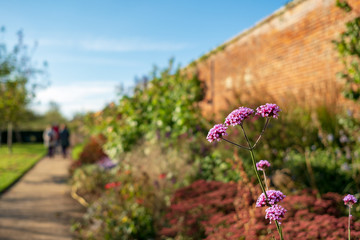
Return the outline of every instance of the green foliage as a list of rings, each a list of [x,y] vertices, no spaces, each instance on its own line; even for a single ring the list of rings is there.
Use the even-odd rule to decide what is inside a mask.
[[[0,113],[2,117],[1,120],[6,123],[19,121],[27,105],[34,96],[35,90],[40,84],[34,82],[30,83],[30,79],[44,73],[44,70],[35,68],[32,63],[27,51],[27,47],[23,42],[23,35],[22,31],[17,32],[18,37],[18,41],[12,51],[8,51],[5,43],[0,42]],[[43,67],[47,67],[45,63]]]
[[[311,164],[314,175],[315,183],[321,194],[329,192],[337,192],[343,194],[357,191],[356,183],[352,177],[353,173],[351,163],[352,162],[337,150],[330,148],[326,149],[320,149],[310,152],[310,154],[302,154],[295,151],[289,153],[283,167],[291,170],[292,177],[297,183],[301,184],[303,188],[312,188],[311,179],[306,163],[306,156]]]
[[[25,110],[25,106],[27,105],[28,101],[28,93],[26,87],[27,80],[22,77],[16,77],[18,78],[0,83],[0,112],[2,116],[2,121],[5,123],[14,122],[19,119],[19,117],[23,114]]]
[[[153,190],[146,178],[134,178],[130,171],[121,172],[118,168],[111,171],[100,170],[98,166],[94,165],[90,165],[81,168],[76,171],[73,178],[75,184],[81,184],[80,189],[87,189],[87,193],[94,192],[99,193],[98,198],[93,198],[87,212],[82,221],[75,225],[75,230],[79,238],[84,239],[119,239],[130,240],[155,238],[154,214],[151,207],[153,200]],[[86,178],[78,178],[79,175],[83,175],[86,171]],[[115,184],[110,187],[109,184]]]
[[[156,68],[153,73],[151,81],[138,84],[135,88],[131,96],[123,96],[116,108],[109,111],[102,116],[104,120],[98,128],[106,137],[108,141],[105,147],[110,155],[114,156],[120,153],[128,151],[141,139],[152,142],[158,142],[165,146],[176,143],[179,137],[187,135],[188,137],[196,135],[203,129],[201,119],[198,103],[203,98],[203,92],[200,81],[194,76],[189,78],[178,69],[173,70],[172,61],[170,61],[169,67],[160,72]]]
[[[347,12],[350,12],[352,9],[350,5],[345,1],[343,1],[337,0],[336,2],[336,6],[342,9]]]
[[[79,159],[80,155],[84,148],[85,144],[86,143],[81,143],[83,144],[78,144],[72,148],[71,154],[71,158],[74,160],[75,160]]]
[[[214,151],[214,152],[202,158],[200,156],[197,160],[197,164],[199,165],[199,171],[197,175],[196,174],[196,179],[199,179],[212,180],[224,182],[237,181],[239,180],[239,176],[235,169],[234,170],[232,164],[224,159],[224,156],[222,156],[220,151]]]
[[[340,72],[339,76],[345,80],[344,96],[349,99],[356,101],[360,98],[360,70],[359,66],[360,54],[360,17],[356,17],[346,23],[346,30],[342,33],[340,35],[338,39],[333,41],[339,53],[345,68],[344,71]],[[351,6],[345,1],[337,1],[336,5],[346,12],[351,12],[352,10]]]

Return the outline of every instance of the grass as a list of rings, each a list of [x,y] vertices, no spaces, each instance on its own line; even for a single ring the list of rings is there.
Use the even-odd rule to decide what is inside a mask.
[[[46,148],[41,144],[14,144],[13,149],[13,153],[9,154],[7,146],[3,145],[0,148],[0,193],[6,189],[13,183],[17,180],[29,169],[38,161],[44,156],[46,152]]]

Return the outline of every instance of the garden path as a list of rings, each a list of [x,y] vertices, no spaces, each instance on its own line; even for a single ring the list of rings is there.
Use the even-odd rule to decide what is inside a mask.
[[[70,159],[64,159],[59,156],[52,158],[44,158],[32,169],[14,186],[7,192],[2,195],[0,199],[0,240],[20,240],[24,239],[29,240],[66,240],[73,239],[70,230],[72,219],[80,217],[83,211],[82,207],[70,197],[70,188],[67,183],[68,175],[68,167],[70,163]]]

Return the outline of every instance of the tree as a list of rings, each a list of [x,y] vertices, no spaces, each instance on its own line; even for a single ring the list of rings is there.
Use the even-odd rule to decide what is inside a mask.
[[[10,153],[12,150],[12,134],[13,126],[21,121],[23,115],[26,110],[26,108],[35,95],[35,91],[38,87],[43,85],[42,82],[37,82],[36,76],[45,74],[45,69],[40,69],[34,67],[28,52],[28,47],[23,42],[23,32],[19,31],[17,34],[18,38],[18,42],[10,52],[8,51],[5,43],[0,43],[0,117],[0,131],[6,127],[8,130],[8,137],[7,141]],[[1,33],[4,33],[5,29],[4,27],[0,28]],[[44,62],[44,68],[48,65]],[[42,81],[46,79],[43,77]]]
[[[67,121],[62,114],[59,106],[58,103],[51,101],[49,104],[49,108],[45,114],[44,115],[44,119],[47,124],[56,124],[63,123],[67,122]]]

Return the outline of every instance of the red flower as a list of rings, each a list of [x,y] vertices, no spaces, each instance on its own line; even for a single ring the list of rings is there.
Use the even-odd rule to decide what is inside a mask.
[[[112,183],[108,183],[105,185],[105,189],[109,189],[114,188],[121,185],[121,182],[110,182]]]
[[[160,180],[161,179],[165,179],[167,175],[166,173],[163,173],[159,175]]]

